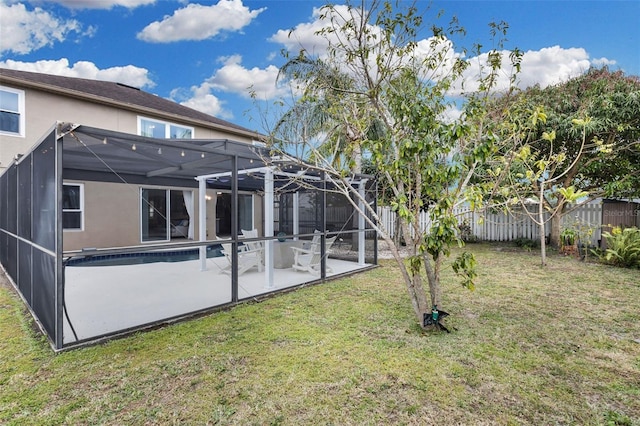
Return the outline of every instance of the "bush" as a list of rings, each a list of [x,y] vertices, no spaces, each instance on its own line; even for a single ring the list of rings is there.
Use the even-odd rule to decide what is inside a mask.
[[[478,242],[478,238],[474,235],[473,230],[466,219],[461,224],[459,224],[460,238],[466,243],[471,243]]]
[[[634,268],[640,268],[640,229],[634,227],[621,230],[618,226],[610,232],[605,232],[602,234],[607,243],[607,249],[600,258],[607,263],[619,266]]]
[[[535,239],[530,239],[522,237],[513,240],[513,244],[528,251],[530,251],[534,248],[539,248],[540,246],[540,241]]]

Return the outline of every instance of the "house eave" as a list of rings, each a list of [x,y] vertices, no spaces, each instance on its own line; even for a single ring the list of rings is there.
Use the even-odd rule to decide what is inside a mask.
[[[170,121],[176,121],[182,124],[193,125],[224,132],[229,134],[251,138],[257,141],[262,141],[264,136],[256,132],[245,130],[230,126],[226,126],[203,120],[196,119],[177,114],[168,113],[161,110],[142,106],[116,100],[110,98],[39,82],[30,81],[0,74],[0,83],[39,90],[50,93],[75,99],[85,100],[94,103],[126,110],[144,115],[148,115]]]

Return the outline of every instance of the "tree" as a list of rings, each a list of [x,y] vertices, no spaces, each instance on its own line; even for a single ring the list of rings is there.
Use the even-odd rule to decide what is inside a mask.
[[[351,92],[355,84],[350,75],[318,58],[309,58],[301,51],[298,56],[290,60],[279,70],[278,81],[291,83],[304,82],[305,92],[292,108],[283,115],[276,124],[275,129],[280,137],[291,135],[299,137],[296,133],[299,125],[303,122],[305,139],[323,138],[323,143],[316,148],[321,157],[332,158],[335,168],[347,168],[354,173],[362,173],[362,156],[360,142],[366,136],[362,133],[372,128],[371,123],[362,123],[361,117],[366,115],[366,105],[343,105],[345,94]],[[315,155],[312,150],[311,155]]]
[[[605,67],[589,69],[585,74],[562,83],[544,88],[537,86],[529,88],[516,95],[496,101],[496,108],[502,112],[511,110],[518,105],[525,118],[538,108],[543,109],[546,119],[530,130],[529,140],[531,148],[542,156],[551,156],[551,146],[556,155],[562,155],[562,163],[550,171],[548,178],[558,188],[567,191],[571,188],[580,193],[589,193],[580,203],[585,203],[600,197],[624,198],[640,196],[640,77],[628,76],[621,71],[612,72]],[[555,246],[559,245],[560,227],[563,216],[571,211],[568,207],[569,200],[560,192],[554,191],[555,197],[544,197],[543,209],[558,212],[551,217],[551,228],[550,243]],[[544,133],[556,135],[552,145],[543,137]],[[574,121],[587,119],[582,126],[576,126]],[[513,148],[507,145],[505,152]]]
[[[543,132],[540,139],[536,139],[538,128],[546,123],[547,116],[541,106],[530,111],[525,101],[517,104],[511,103],[510,109],[505,111],[501,123],[502,134],[508,136],[502,140],[502,155],[496,157],[496,161],[488,166],[486,170],[488,176],[498,177],[501,183],[500,193],[490,195],[501,200],[506,211],[516,206],[518,210],[525,213],[539,228],[542,267],[546,265],[546,240],[545,225],[559,216],[562,211],[562,204],[554,201],[562,199],[568,202],[573,202],[588,195],[585,191],[577,191],[573,186],[565,187],[558,184],[572,170],[585,148],[586,136],[586,129],[590,122],[590,118],[582,119],[574,119],[572,124],[582,132],[582,143],[578,148],[573,162],[567,164],[565,151],[555,143],[556,137],[555,131]],[[533,204],[537,207],[533,212],[528,208]]]
[[[461,102],[463,114],[456,120],[447,118],[446,111],[452,104],[450,96],[453,87],[460,87],[468,62],[455,52],[450,37],[465,32],[454,19],[446,29],[433,25],[431,38],[419,42],[417,38],[424,25],[422,12],[414,4],[364,1],[358,6],[324,6],[323,17],[330,23],[318,33],[325,37],[328,47],[326,57],[312,57],[304,50],[282,69],[288,81],[301,86],[304,93],[278,122],[272,133],[272,149],[285,153],[305,154],[305,159],[324,172],[336,190],[349,198],[358,212],[365,215],[370,224],[388,244],[401,271],[414,311],[421,326],[425,326],[424,319],[434,308],[441,309],[443,304],[440,276],[444,260],[454,245],[462,245],[454,210],[469,198],[480,199],[484,186],[470,187],[469,183],[478,166],[495,152],[495,139],[487,119],[486,104],[502,63],[501,40],[507,29],[506,23],[490,24],[498,48],[488,53],[478,84],[481,89]],[[381,182],[393,195],[392,207],[397,212],[411,256],[405,262],[377,214],[350,183],[353,171],[349,161],[336,161],[344,152],[362,152],[374,166]],[[451,264],[465,287],[473,288],[475,258],[464,251]],[[419,222],[420,213],[428,212],[432,224],[429,231],[424,231]],[[516,51],[512,56],[518,66],[519,55]]]

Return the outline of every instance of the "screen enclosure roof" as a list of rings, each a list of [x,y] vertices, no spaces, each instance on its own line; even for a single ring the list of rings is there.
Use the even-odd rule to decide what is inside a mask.
[[[261,189],[263,185],[263,170],[267,167],[277,170],[274,185],[281,188],[285,186],[290,190],[296,190],[290,183],[302,174],[307,182],[322,181],[320,172],[302,161],[288,156],[272,156],[268,147],[226,139],[158,139],[68,123],[59,123],[58,131],[63,137],[63,173],[66,178],[94,180],[152,183],[156,181],[182,181],[180,185],[196,186],[196,177],[205,176],[210,187],[219,188],[230,188],[234,157],[237,163],[239,189]],[[354,180],[371,177],[359,176]]]

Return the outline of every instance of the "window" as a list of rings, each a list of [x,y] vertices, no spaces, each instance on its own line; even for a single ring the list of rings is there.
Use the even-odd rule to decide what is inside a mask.
[[[194,134],[194,130],[193,128],[156,120],[140,117],[138,119],[139,133],[141,136],[158,138],[177,139],[192,139]]]
[[[24,91],[14,89],[0,86],[0,133],[17,136],[24,136],[24,130],[25,126],[24,121]]]
[[[84,188],[83,184],[63,184],[63,212],[62,214],[63,230],[83,230],[83,216],[84,194]]]

